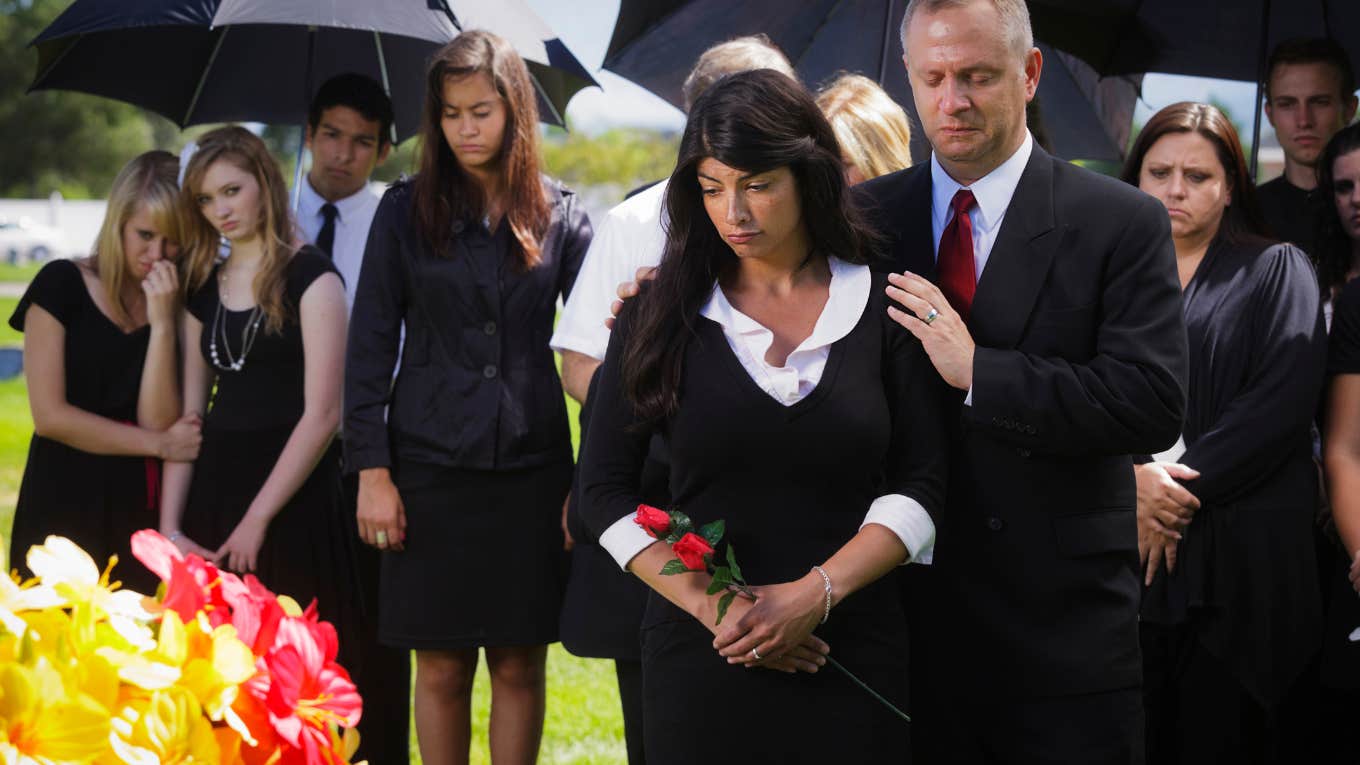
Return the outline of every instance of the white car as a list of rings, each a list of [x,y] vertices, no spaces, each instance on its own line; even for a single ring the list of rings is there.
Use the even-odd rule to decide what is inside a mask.
[[[44,261],[54,256],[64,255],[66,251],[64,237],[61,231],[53,227],[37,223],[26,217],[22,217],[15,221],[0,219],[0,262],[16,265]]]

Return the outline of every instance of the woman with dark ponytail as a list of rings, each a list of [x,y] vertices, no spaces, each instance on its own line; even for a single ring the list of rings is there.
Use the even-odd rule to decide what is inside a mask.
[[[666,197],[667,243],[656,281],[623,309],[601,371],[582,461],[582,514],[616,561],[651,587],[642,633],[646,754],[649,763],[835,760],[851,745],[862,762],[905,760],[906,731],[891,712],[840,673],[824,669],[828,651],[891,702],[905,701],[905,622],[894,583],[879,579],[905,561],[929,561],[944,488],[948,391],[917,341],[888,317],[884,279],[870,274],[865,226],[846,189],[839,145],[809,93],[781,74],[760,70],[730,76],[714,85],[694,104]],[[633,523],[642,463],[654,433],[661,433],[671,456],[670,491],[674,505],[700,525],[721,519],[756,599],[737,598],[719,625],[708,573],[658,575],[672,552]],[[694,736],[697,730],[714,730],[714,702],[732,718],[726,734]]]

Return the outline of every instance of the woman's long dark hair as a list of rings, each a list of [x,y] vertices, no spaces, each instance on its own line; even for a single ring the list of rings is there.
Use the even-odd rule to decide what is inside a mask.
[[[1353,124],[1337,132],[1327,144],[1318,161],[1317,168],[1319,202],[1325,207],[1320,212],[1320,224],[1315,255],[1319,281],[1324,298],[1330,298],[1333,290],[1343,285],[1352,265],[1355,244],[1346,234],[1336,210],[1334,165],[1339,158],[1360,149],[1360,124]]]
[[[536,92],[525,62],[505,39],[484,30],[471,30],[458,36],[435,53],[427,70],[421,134],[420,171],[414,180],[414,212],[420,232],[436,255],[452,252],[446,246],[455,220],[481,220],[488,202],[480,185],[459,165],[442,131],[443,91],[446,81],[483,73],[490,79],[504,102],[507,116],[497,162],[508,198],[505,217],[517,243],[519,259],[525,268],[536,266],[540,259],[542,240],[550,223],[551,209],[542,187]]]
[[[1168,106],[1156,113],[1144,126],[1127,158],[1122,177],[1128,183],[1138,187],[1144,158],[1153,145],[1163,136],[1173,133],[1196,133],[1207,139],[1214,147],[1232,196],[1232,203],[1225,210],[1215,239],[1231,244],[1241,244],[1249,241],[1270,239],[1271,234],[1265,221],[1237,133],[1230,120],[1217,108],[1209,104],[1192,102],[1180,102]]]
[[[704,207],[696,171],[701,161],[710,157],[730,167],[754,174],[789,166],[797,184],[804,223],[813,251],[854,263],[867,263],[872,242],[866,221],[853,202],[844,179],[840,149],[833,131],[812,97],[800,84],[773,70],[756,70],[728,76],[711,86],[694,104],[681,143],[676,167],[669,180],[665,200],[667,235],[662,261],[654,283],[630,306],[630,332],[622,356],[623,390],[640,420],[651,421],[671,415],[677,407],[683,360],[700,311],[717,281],[737,267],[737,257],[717,232]]]

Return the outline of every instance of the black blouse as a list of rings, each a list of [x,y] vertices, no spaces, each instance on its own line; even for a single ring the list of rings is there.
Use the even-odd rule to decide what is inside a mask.
[[[1159,574],[1143,598],[1143,621],[1194,624],[1202,642],[1263,704],[1276,701],[1315,651],[1321,627],[1311,529],[1317,490],[1311,428],[1323,377],[1327,342],[1315,276],[1306,255],[1293,245],[1260,242],[1237,244],[1213,243],[1184,292],[1184,312],[1191,359],[1184,438],[1187,449],[1179,462],[1199,471],[1202,477],[1183,483],[1203,504],[1184,533],[1174,575]]]
[[[505,220],[492,232],[479,221],[455,221],[447,252],[432,252],[415,225],[411,182],[399,181],[384,194],[371,227],[351,318],[346,372],[344,438],[346,469],[354,471],[408,461],[472,469],[515,469],[571,460],[569,425],[554,356],[549,346],[558,298],[569,294],[591,239],[591,225],[575,194],[551,179],[543,179],[553,213],[537,267],[524,271],[512,253],[512,235]],[[400,371],[392,381],[401,347]]]

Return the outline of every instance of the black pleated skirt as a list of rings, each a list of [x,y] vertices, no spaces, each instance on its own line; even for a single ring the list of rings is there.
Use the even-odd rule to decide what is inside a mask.
[[[389,646],[417,649],[449,649],[488,646],[542,645],[557,641],[567,561],[561,528],[562,507],[571,484],[571,464],[563,463],[517,470],[483,471],[410,463],[399,466],[394,477],[405,509],[407,524],[404,551],[383,554],[379,606],[380,640]]]

